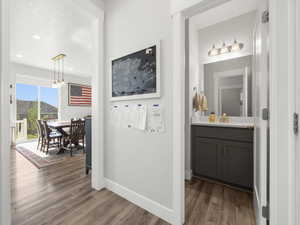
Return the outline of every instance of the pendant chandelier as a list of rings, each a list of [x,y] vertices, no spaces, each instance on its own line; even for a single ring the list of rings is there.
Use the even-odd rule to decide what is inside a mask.
[[[65,81],[64,80],[64,58],[67,56],[64,54],[60,54],[52,58],[53,63],[52,78],[52,83],[51,83],[53,88],[56,88],[61,86],[64,85]]]

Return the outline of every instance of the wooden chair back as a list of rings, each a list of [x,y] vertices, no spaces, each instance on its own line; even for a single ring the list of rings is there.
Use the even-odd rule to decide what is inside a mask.
[[[49,139],[50,138],[51,130],[48,125],[47,122],[48,121],[42,121],[43,129],[44,133],[44,137],[47,139]]]
[[[80,119],[78,120],[71,119],[70,134],[70,139],[71,143],[78,143],[78,141],[84,137],[85,133],[85,121]]]
[[[41,129],[40,125],[38,120],[36,120],[36,124],[38,136],[40,138],[42,138]]]
[[[39,137],[44,138],[45,135],[44,134],[43,122],[40,120],[36,120],[36,121],[38,132]]]

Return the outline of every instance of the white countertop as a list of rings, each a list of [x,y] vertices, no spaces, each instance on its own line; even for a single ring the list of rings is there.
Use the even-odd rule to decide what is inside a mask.
[[[206,121],[192,121],[192,125],[197,125],[208,126],[223,127],[227,127],[244,128],[253,128],[254,126],[254,124],[253,123],[235,122],[221,123],[223,122],[211,122],[213,123]]]

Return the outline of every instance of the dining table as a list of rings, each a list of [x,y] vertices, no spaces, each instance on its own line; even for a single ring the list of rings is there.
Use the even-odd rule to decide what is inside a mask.
[[[69,135],[68,134],[66,130],[64,129],[72,127],[71,126],[71,121],[56,121],[54,122],[47,122],[49,128],[52,128],[50,129],[56,130],[62,134],[64,138],[65,137]],[[65,151],[64,147],[68,147],[66,146],[70,143],[66,142],[63,142],[63,145],[59,150],[57,154],[63,154]]]
[[[50,128],[58,131],[64,136],[68,135],[66,131],[63,129],[68,128],[70,128],[71,124],[71,122],[69,121],[56,121],[54,122],[49,122],[47,123],[49,127]]]

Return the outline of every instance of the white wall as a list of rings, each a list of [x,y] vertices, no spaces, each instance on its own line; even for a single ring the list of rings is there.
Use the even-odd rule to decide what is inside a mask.
[[[242,55],[252,53],[253,31],[255,23],[255,18],[256,12],[252,10],[252,12],[230,19],[202,29],[198,31],[199,49],[199,62],[212,62],[238,57]],[[211,49],[212,45],[215,44],[217,48],[221,47],[223,42],[228,45],[234,43],[234,38],[236,38],[238,42],[244,43],[243,49],[235,53],[230,53],[212,57],[208,56],[208,50]]]
[[[172,101],[172,51],[170,5],[170,0],[154,0],[150,1],[146,0],[108,0],[106,6],[105,38],[106,42],[106,68],[105,77],[106,81],[105,116],[105,177],[150,200],[168,208],[172,208]],[[140,103],[160,103],[165,109],[165,117],[166,129],[165,133],[155,135],[151,135],[143,132],[113,127],[109,122],[111,118],[110,112],[109,91],[109,83],[108,79],[109,73],[109,58],[121,56],[131,50],[135,50],[148,44],[152,43],[157,40],[161,40],[161,91],[162,97],[159,99],[134,101],[130,101],[129,104]]]
[[[199,58],[198,60],[200,68],[203,68],[203,64],[225,60],[239,57],[247,55],[252,54],[253,43],[253,31],[255,23],[255,18],[256,12],[254,11],[241,16],[236,17],[226,21],[204,28],[198,31],[198,37],[199,45],[198,43],[199,51]],[[244,44],[244,46],[242,50],[234,53],[230,53],[212,57],[208,57],[208,50],[211,49],[213,44],[215,44],[217,48],[221,47],[223,42],[228,45],[233,43],[235,37],[239,43],[240,42]],[[199,74],[195,76],[199,79],[198,83],[200,86],[200,90],[203,90],[203,84],[204,70],[199,68]]]
[[[75,75],[67,74],[65,78],[66,85],[60,88],[59,89],[59,104],[58,106],[59,110],[58,114],[60,120],[69,120],[72,118],[79,118],[83,117],[87,115],[91,115],[91,107],[82,107],[68,106],[68,87],[67,83],[87,84],[87,85],[91,84],[91,77],[80,77]],[[16,82],[21,83],[51,87],[51,75],[50,77],[51,72],[48,70],[16,63],[12,63],[12,76],[16,75]]]
[[[91,115],[92,111],[91,112],[91,107],[87,107],[85,106],[81,107],[75,106],[69,106],[68,103],[68,86],[66,85],[65,84],[63,88],[62,86],[59,90],[59,120],[64,120],[62,121],[69,120],[72,118],[82,118],[88,115]],[[78,79],[77,81],[73,80],[72,79],[72,83],[85,84],[90,84],[90,82],[85,79],[76,78]]]

